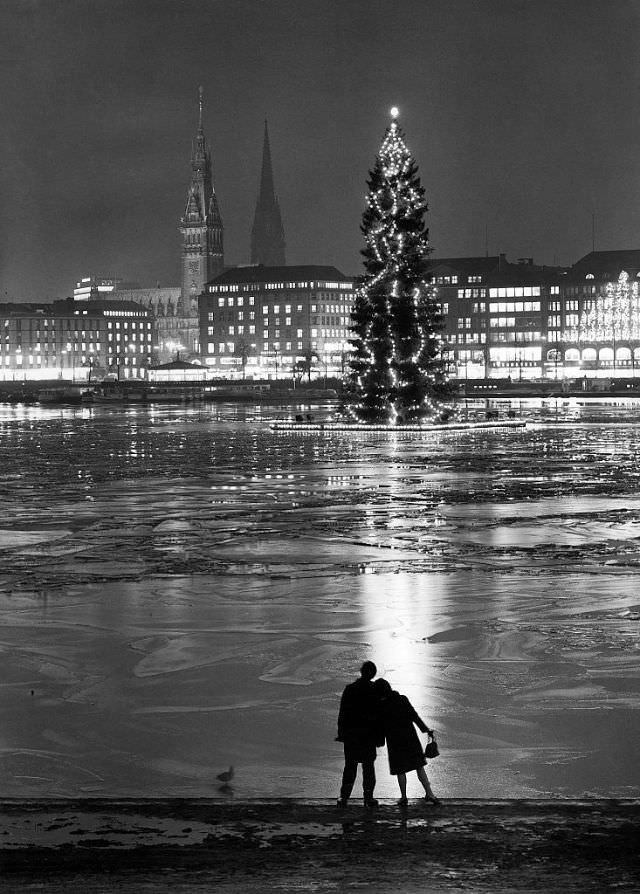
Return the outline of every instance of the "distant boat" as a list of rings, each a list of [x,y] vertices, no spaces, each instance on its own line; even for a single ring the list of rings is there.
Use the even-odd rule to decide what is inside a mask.
[[[139,388],[128,386],[124,386],[107,384],[107,385],[94,389],[92,397],[93,403],[98,404],[127,403],[142,403],[146,401],[147,388]]]
[[[40,404],[78,404],[83,401],[85,389],[79,386],[62,386],[64,387],[44,389],[38,392],[37,399]]]
[[[176,402],[181,403],[201,400],[203,396],[203,388],[199,386],[178,386],[174,385],[160,386],[150,386],[146,391],[145,400],[150,403],[159,402]]]

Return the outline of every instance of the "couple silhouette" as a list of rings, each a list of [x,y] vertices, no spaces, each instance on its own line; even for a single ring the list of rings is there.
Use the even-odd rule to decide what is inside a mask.
[[[407,773],[415,770],[425,792],[425,800],[438,806],[440,802],[433,792],[425,770],[426,758],[414,726],[433,737],[433,733],[420,718],[406,696],[394,691],[386,679],[373,680],[378,670],[372,661],[365,661],[360,670],[360,678],[345,687],[340,704],[337,741],[343,742],[345,762],[338,806],[345,807],[351,795],[357,775],[358,764],[362,764],[362,780],[365,807],[377,807],[378,801],[374,798],[376,749],[386,743],[390,773],[397,777],[401,795],[399,803],[402,807],[408,803],[406,792]]]

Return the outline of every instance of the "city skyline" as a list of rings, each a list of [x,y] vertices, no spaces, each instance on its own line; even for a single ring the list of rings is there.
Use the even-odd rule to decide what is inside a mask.
[[[197,90],[202,83],[205,96],[204,130],[212,152],[214,181],[225,225],[225,260],[229,265],[248,263],[251,227],[260,180],[263,122],[268,117],[272,159],[286,236],[288,262],[333,264],[349,275],[360,273],[361,223],[367,177],[392,104],[400,107],[400,121],[418,164],[430,207],[428,218],[434,254],[443,257],[505,253],[511,258],[533,256],[538,263],[570,264],[591,250],[594,218],[596,248],[633,248],[637,243],[640,127],[629,113],[640,87],[627,47],[628,35],[638,32],[640,8],[625,0],[606,10],[591,0],[571,0],[559,9],[548,0],[433,3],[317,0],[304,6],[289,0],[218,0],[199,10],[171,0],[42,3],[11,0],[0,11],[0,25],[11,40],[2,62],[5,83],[0,174],[4,202],[0,222],[0,285],[4,299],[37,299],[70,295],[78,276],[109,272],[144,285],[180,283],[180,217],[184,211],[192,144],[198,121]]]

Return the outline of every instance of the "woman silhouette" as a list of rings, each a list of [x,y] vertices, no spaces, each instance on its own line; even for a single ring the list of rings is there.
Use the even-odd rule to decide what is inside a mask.
[[[394,691],[387,680],[379,679],[373,684],[379,701],[381,725],[386,741],[390,773],[397,776],[401,794],[399,803],[402,807],[408,803],[406,793],[406,773],[415,770],[425,792],[425,800],[437,806],[441,803],[432,790],[424,767],[426,763],[421,743],[415,730],[414,724],[423,732],[432,736],[432,732],[420,718],[406,696]]]

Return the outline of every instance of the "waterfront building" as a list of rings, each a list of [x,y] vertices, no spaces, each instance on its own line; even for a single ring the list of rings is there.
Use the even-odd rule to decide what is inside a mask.
[[[445,326],[443,335],[447,343],[450,377],[460,380],[494,378],[520,380],[545,378],[549,375],[548,343],[549,303],[558,302],[563,273],[562,268],[536,266],[531,258],[520,259],[517,264],[508,262],[504,253],[497,256],[432,259],[429,276],[442,306]]]
[[[637,378],[640,370],[640,250],[592,251],[568,269],[560,290],[560,301],[550,309],[549,343],[553,345],[556,362],[563,375],[587,379],[604,379]]]
[[[292,379],[296,376],[342,376],[349,351],[350,316],[353,299],[354,281],[332,266],[305,265],[271,267],[258,265],[229,269],[208,284],[200,300],[200,337],[202,361],[212,376],[231,379],[242,378]]]
[[[155,338],[152,315],[147,309],[131,302],[101,300],[76,302],[72,298],[47,304],[0,304],[0,322],[3,328],[0,343],[0,380],[31,381],[58,379],[82,382],[111,373],[117,374],[118,378],[143,378],[150,362]]]
[[[571,266],[562,268],[535,265],[530,257],[511,264],[505,256],[433,259],[430,276],[443,306],[450,375],[458,380],[481,379],[541,380],[629,378],[638,376],[640,369],[640,250],[591,252]]]
[[[197,310],[197,300],[193,300],[187,314],[182,297],[181,287],[170,286],[168,287],[125,289],[114,292],[111,297],[115,300],[133,302],[146,308],[153,315],[157,339],[154,343],[154,357],[159,363],[168,362],[178,354],[187,357],[199,357],[199,334]]]
[[[286,265],[285,254],[285,238],[279,203],[275,193],[267,122],[265,119],[264,128],[263,151],[260,185],[251,235],[250,260],[252,264],[281,267]]]

